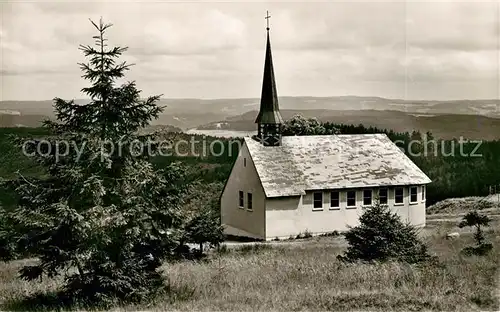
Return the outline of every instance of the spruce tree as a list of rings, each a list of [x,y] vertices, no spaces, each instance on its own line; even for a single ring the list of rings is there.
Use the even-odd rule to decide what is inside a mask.
[[[366,208],[360,218],[360,225],[351,228],[345,233],[345,237],[349,245],[344,255],[339,255],[338,258],[343,261],[349,262],[362,261],[373,262],[398,261],[410,263],[416,263],[432,259],[428,253],[426,245],[421,242],[418,237],[418,232],[416,228],[409,224],[405,224],[398,215],[390,211],[386,205],[381,205],[377,203],[374,206]]]
[[[54,99],[57,121],[44,123],[52,134],[44,143],[34,139],[27,147],[37,161],[47,169],[47,177],[36,179],[21,177],[10,185],[20,197],[17,208],[7,216],[16,226],[15,241],[19,249],[40,259],[36,265],[23,267],[20,273],[27,281],[64,274],[65,282],[60,294],[72,299],[105,302],[116,299],[136,302],[154,295],[163,285],[162,275],[158,270],[163,261],[171,257],[182,235],[182,194],[178,182],[185,172],[177,165],[173,164],[160,171],[153,168],[148,158],[158,149],[151,136],[137,134],[138,130],[160,115],[163,109],[157,106],[158,95],[142,100],[134,82],[128,82],[118,86],[117,79],[123,78],[130,65],[116,62],[126,48],[119,47],[109,48],[105,36],[111,24],[104,24],[101,19],[99,24],[92,22],[97,31],[96,46],[79,46],[89,62],[80,64],[84,77],[91,85],[81,90],[91,99],[87,105],[80,105],[58,98]]]

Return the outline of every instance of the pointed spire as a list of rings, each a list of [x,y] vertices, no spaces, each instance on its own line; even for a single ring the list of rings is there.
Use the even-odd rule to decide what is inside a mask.
[[[260,110],[255,122],[259,124],[282,124],[283,120],[279,111],[278,98],[274,73],[269,32],[269,13],[266,17],[267,21],[267,41],[265,62],[263,80],[261,99],[260,106]]]

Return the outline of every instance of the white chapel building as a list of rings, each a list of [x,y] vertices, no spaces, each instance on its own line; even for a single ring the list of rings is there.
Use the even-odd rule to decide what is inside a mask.
[[[283,120],[279,110],[268,28],[266,53],[260,110],[256,119],[258,130],[256,138],[244,137],[244,143],[234,164],[221,196],[221,220],[225,234],[266,240],[286,238],[307,232],[314,235],[337,231],[346,231],[348,227],[357,225],[364,207],[371,206],[377,201],[388,206],[405,221],[417,226],[424,226],[426,219],[425,205],[426,197],[425,187],[431,180],[384,134],[291,136],[281,136]]]

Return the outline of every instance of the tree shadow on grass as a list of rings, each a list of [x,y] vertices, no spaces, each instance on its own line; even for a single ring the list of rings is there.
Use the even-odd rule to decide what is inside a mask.
[[[461,251],[466,255],[470,256],[474,255],[479,256],[483,256],[487,254],[493,249],[493,245],[490,243],[483,243],[483,244],[476,246],[472,246],[466,247]]]
[[[116,300],[108,298],[99,302],[91,301],[87,301],[69,296],[61,291],[55,291],[44,293],[38,293],[22,298],[18,298],[6,301],[0,305],[0,311],[74,311],[78,310],[93,311],[104,311],[114,307],[127,306],[136,308],[136,310],[142,310],[147,309],[158,300],[172,304],[177,302],[190,300],[195,294],[196,289],[188,285],[178,285],[174,286],[169,283],[167,278],[163,287],[154,295],[146,299],[139,302],[127,302],[117,299]]]
[[[40,292],[24,297],[6,300],[0,304],[0,311],[68,311],[83,310],[100,311],[119,306],[142,306],[146,307],[152,303],[157,299],[171,303],[188,300],[194,295],[195,289],[187,285],[174,286],[170,284],[167,276],[163,281],[161,286],[149,296],[141,299],[135,297],[126,301],[110,298],[106,296],[98,296],[99,300],[82,299],[87,297],[71,295],[70,293],[60,290],[56,290],[44,292]],[[207,254],[203,253],[196,249],[192,249],[186,246],[187,248],[176,250],[176,255],[171,259],[172,263],[188,261],[203,262],[207,262],[211,261]],[[81,294],[92,293],[92,291],[87,292],[83,288]]]
[[[5,311],[67,311],[79,309],[99,310],[95,306],[87,305],[81,303],[77,304],[74,300],[58,292],[43,293],[37,293],[27,297],[8,300],[0,306],[0,310]]]

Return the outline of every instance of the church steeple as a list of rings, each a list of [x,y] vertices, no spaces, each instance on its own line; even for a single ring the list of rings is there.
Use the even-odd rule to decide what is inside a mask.
[[[279,111],[278,98],[274,73],[272,58],[269,30],[269,14],[267,14],[267,41],[265,61],[260,107],[260,110],[255,121],[258,125],[258,137],[265,146],[277,146],[281,144],[281,128],[283,123],[283,119]]]

